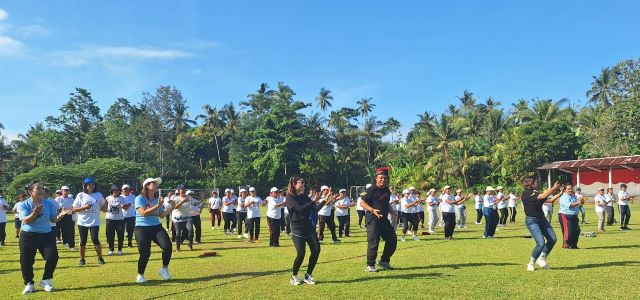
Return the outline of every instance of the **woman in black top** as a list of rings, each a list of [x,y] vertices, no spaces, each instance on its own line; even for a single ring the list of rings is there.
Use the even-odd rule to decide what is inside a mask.
[[[526,217],[525,218],[525,223],[536,243],[531,255],[531,259],[526,269],[530,271],[536,270],[534,264],[537,263],[541,268],[546,269],[550,268],[546,262],[546,258],[557,241],[554,231],[550,224],[545,217],[542,206],[546,202],[553,202],[559,197],[560,193],[550,199],[548,199],[551,194],[560,188],[560,185],[557,181],[554,186],[548,189],[541,194],[537,191],[538,185],[537,180],[532,177],[525,177],[524,184],[525,189],[522,194],[522,200]]]
[[[293,265],[293,274],[290,281],[291,285],[299,285],[301,282],[297,275],[305,256],[306,245],[308,244],[311,252],[306,273],[303,278],[304,283],[315,284],[315,280],[312,275],[315,266],[318,260],[320,251],[320,244],[315,229],[315,225],[312,224],[311,215],[314,214],[324,206],[325,200],[320,200],[320,196],[315,190],[312,194],[313,200],[305,194],[304,181],[301,177],[293,176],[289,181],[285,203],[289,213],[292,239],[297,252]]]

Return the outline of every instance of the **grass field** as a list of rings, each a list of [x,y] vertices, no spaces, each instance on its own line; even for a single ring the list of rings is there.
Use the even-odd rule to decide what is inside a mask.
[[[631,231],[621,232],[616,225],[607,227],[607,232],[594,238],[580,237],[579,250],[563,250],[559,243],[548,259],[553,270],[525,271],[534,241],[522,237],[528,233],[523,224],[523,212],[519,206],[518,223],[500,229],[493,240],[481,238],[484,225],[474,225],[475,210],[470,210],[468,229],[456,229],[454,241],[444,241],[441,226],[435,235],[421,237],[421,241],[400,242],[391,263],[398,269],[371,274],[364,272],[366,244],[365,231],[357,227],[357,219],[352,215],[352,237],[343,239],[342,244],[323,244],[319,262],[314,273],[319,284],[295,286],[289,284],[290,270],[295,251],[290,240],[283,235],[280,248],[268,248],[268,228],[263,217],[260,243],[249,244],[237,239],[223,236],[220,230],[211,231],[208,214],[203,214],[203,244],[197,245],[194,251],[173,252],[170,268],[174,280],[162,282],[157,272],[160,266],[160,251],[155,245],[146,276],[149,282],[142,285],[134,283],[136,274],[137,250],[125,248],[125,256],[105,257],[107,264],[98,267],[94,250],[88,251],[87,267],[77,267],[78,254],[62,249],[54,281],[56,289],[51,295],[37,287],[37,292],[26,298],[104,299],[144,299],[157,298],[210,299],[223,297],[227,299],[249,298],[253,299],[288,298],[325,299],[329,298],[372,299],[392,298],[399,299],[433,298],[460,299],[514,298],[595,299],[631,299],[640,297],[640,290],[637,276],[640,272],[640,228],[637,215],[640,210],[640,204],[632,208]],[[22,298],[23,285],[20,270],[17,242],[12,233],[12,223],[7,223],[7,246],[0,248],[0,299]],[[595,231],[597,219],[592,207],[587,207],[587,224],[582,226],[582,231]],[[44,262],[38,254],[36,261],[36,282],[40,279]],[[203,251],[218,251],[219,256],[204,258],[196,257]],[[555,215],[553,223],[557,236],[562,239]],[[101,241],[105,246],[104,228],[101,228]]]

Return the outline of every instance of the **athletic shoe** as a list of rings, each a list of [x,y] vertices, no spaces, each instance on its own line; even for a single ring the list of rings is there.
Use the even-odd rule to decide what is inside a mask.
[[[429,234],[433,234],[436,232],[433,230],[429,230],[428,232]]]
[[[85,259],[80,259],[79,264],[79,266],[85,266],[86,264],[86,263]]]
[[[301,284],[302,283],[299,279],[297,275],[293,275],[290,280],[290,284],[296,286]]]
[[[394,268],[389,264],[391,263],[387,262],[380,261],[377,265],[383,269],[388,270],[394,270]]]
[[[169,273],[168,269],[163,267],[158,272],[158,273],[162,278],[164,280],[169,280],[171,279],[171,275]]]
[[[464,225],[463,224],[461,228],[466,228],[468,227]]]
[[[550,267],[547,263],[545,258],[540,257],[536,260],[536,264],[543,269],[547,270],[551,268]]]
[[[236,238],[240,239],[244,236],[240,235],[237,235],[239,236]]]
[[[123,251],[118,251],[117,254],[118,255],[120,256],[124,255]]]
[[[100,265],[104,265],[105,263],[104,259],[101,257],[99,258],[98,259],[98,264]]]
[[[412,240],[415,241],[419,241],[418,235],[417,237],[415,234],[412,236]]]
[[[56,244],[60,244],[61,242],[61,240],[57,239],[56,242]]]
[[[69,251],[75,251],[75,248],[69,248]]]
[[[311,275],[309,274],[305,274],[303,278],[303,282],[311,285],[316,284],[315,278]]]
[[[535,271],[535,268],[533,263],[529,263],[527,266],[527,271]]]
[[[215,227],[212,226],[212,230],[215,230]]]
[[[376,270],[375,266],[367,266],[365,269],[366,272],[377,272],[377,268]]]
[[[319,243],[323,243],[324,241],[325,240],[321,239],[320,238]]]
[[[46,292],[52,292],[54,289],[53,284],[51,279],[46,279],[48,280],[41,280],[39,284],[43,289]]]
[[[249,238],[249,235],[246,233],[245,232],[242,236],[245,238]]]
[[[143,275],[139,274],[138,274],[136,278],[136,283],[145,283],[146,281],[145,277]]]
[[[400,240],[404,242],[406,241],[404,236],[402,236]]]
[[[35,290],[34,284],[30,283],[26,285],[22,293],[23,294],[33,293]]]
[[[217,228],[218,230],[221,229],[219,225]]]
[[[114,252],[112,251],[110,251],[106,254],[109,256],[115,255],[114,254]]]
[[[68,246],[65,242],[63,245],[63,248],[67,248]]]
[[[483,223],[479,222],[475,222],[476,225],[480,225]]]
[[[331,241],[334,243],[339,243],[342,241],[339,239],[335,239]]]

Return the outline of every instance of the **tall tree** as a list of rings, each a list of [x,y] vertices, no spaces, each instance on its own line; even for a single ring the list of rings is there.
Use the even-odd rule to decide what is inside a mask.
[[[318,96],[315,99],[316,103],[320,109],[324,112],[326,112],[327,108],[331,107],[332,105],[331,101],[333,101],[333,96],[330,95],[331,91],[326,89],[323,86],[320,91]]]
[[[612,70],[608,68],[604,68],[598,77],[593,76],[593,81],[591,85],[591,89],[585,93],[587,98],[588,98],[588,102],[598,106],[607,107],[611,105],[614,97],[615,91],[614,92],[615,86],[615,78]]]

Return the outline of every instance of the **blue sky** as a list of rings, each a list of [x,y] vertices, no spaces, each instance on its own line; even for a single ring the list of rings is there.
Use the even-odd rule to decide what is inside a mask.
[[[568,98],[575,103],[583,103],[593,75],[621,60],[640,58],[640,20],[637,16],[639,1],[461,1],[445,4],[433,1],[73,1],[2,1],[0,7],[0,121],[7,128],[1,132],[11,139],[48,115],[59,115],[58,109],[75,87],[88,88],[104,112],[118,96],[138,102],[145,91],[152,92],[161,85],[173,85],[180,89],[188,102],[192,116],[199,114],[204,103],[217,106],[242,100],[264,81],[273,87],[282,80],[296,91],[299,99],[311,102],[322,87],[330,89],[334,97],[334,107],[351,106],[361,97],[371,97],[376,105],[375,114],[383,118],[396,117],[407,132],[417,120],[416,114],[429,110],[439,114],[467,88],[483,101],[489,96],[507,105],[521,98]]]

